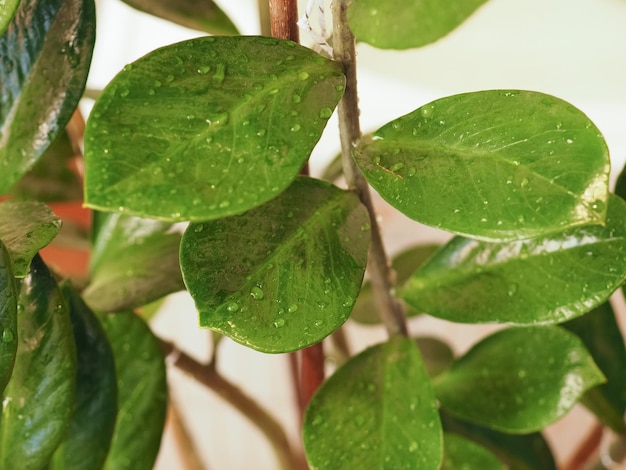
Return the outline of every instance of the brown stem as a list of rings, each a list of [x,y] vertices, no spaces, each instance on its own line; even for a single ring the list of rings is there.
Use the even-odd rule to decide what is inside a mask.
[[[300,369],[301,389],[301,400],[304,407],[306,407],[314,393],[324,381],[325,377],[324,368],[324,354],[323,343],[320,342],[301,351],[301,365]]]
[[[298,19],[297,0],[269,0],[271,32],[271,35],[276,38],[290,40],[295,42],[299,42],[299,30],[297,24]]]
[[[203,470],[206,468],[199,455],[193,439],[183,420],[178,406],[174,401],[170,401],[168,409],[168,416],[169,422],[172,428],[173,435],[179,449],[181,458],[184,464],[184,468],[188,470]]]
[[[603,426],[600,424],[596,424],[578,448],[575,453],[562,469],[565,470],[581,470],[584,466],[597,451],[601,443],[603,432]]]

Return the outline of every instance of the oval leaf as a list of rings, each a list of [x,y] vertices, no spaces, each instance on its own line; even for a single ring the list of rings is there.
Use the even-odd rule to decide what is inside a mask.
[[[437,0],[414,0],[410,2],[399,0],[360,0],[351,3],[348,12],[349,22],[352,30],[358,40],[383,49],[405,49],[419,47],[434,42],[448,34],[457,27],[479,7],[487,0],[448,0],[444,3]]]
[[[155,220],[139,218],[123,214],[111,214],[100,222],[96,236],[90,262],[91,282],[83,293],[84,300],[94,309],[100,311],[119,311],[144,305],[173,292],[184,289],[179,263],[179,250],[181,235],[178,231],[173,229],[172,224]]]
[[[102,468],[111,443],[117,415],[117,380],[113,355],[105,333],[97,319],[68,283],[62,286],[62,291],[69,304],[74,336],[77,352],[76,399],[74,405],[72,419],[64,441],[56,451],[48,470],[88,470]]]
[[[465,239],[457,237],[450,242],[425,265],[419,269],[401,291],[401,296],[411,305],[437,317],[462,323],[505,322],[520,324],[545,324],[562,322],[583,314],[606,301],[626,277],[626,202],[613,195],[605,225],[574,228],[555,236],[498,244]]]
[[[118,414],[112,444],[103,470],[152,470],[158,452],[165,419],[167,404],[167,390],[165,366],[160,344],[143,319],[131,312],[99,316],[114,354],[118,391]]]
[[[21,282],[17,334],[19,339],[16,359],[12,375],[3,395],[3,408],[0,420],[0,457],[4,468],[43,468],[48,462],[65,435],[73,410],[76,375],[76,353],[68,307],[50,273],[38,255],[33,259],[28,276]]]
[[[350,314],[361,284],[366,264],[369,239],[369,217],[355,194],[341,190],[325,182],[307,178],[298,178],[288,189],[275,199],[243,215],[200,224],[190,224],[183,237],[181,248],[181,266],[185,282],[199,312],[201,325],[220,332],[249,347],[265,352],[277,353],[299,349],[317,342],[340,327]]]
[[[468,470],[505,470],[504,466],[496,457],[483,447],[465,438],[455,434],[449,433],[444,433],[444,458],[441,470],[455,470],[459,469]]]
[[[0,238],[7,248],[12,258],[15,277],[24,277],[28,272],[30,262],[40,249],[48,245],[59,232],[62,222],[44,203],[32,201],[22,202],[3,202],[0,206]]]
[[[0,175],[0,193],[7,191],[22,175],[28,171],[63,129],[73,113],[84,90],[95,40],[95,6],[93,0],[22,0],[12,22],[4,35],[0,36],[0,95],[0,160],[5,165]]]
[[[604,222],[608,192],[609,155],[607,147],[600,132],[582,112],[558,98],[536,92],[492,90],[452,96],[435,101],[389,123],[373,134],[373,139],[355,148],[355,159],[369,182],[389,203],[409,217],[423,223],[456,233],[486,240],[500,241],[533,237],[564,230],[569,227]]]
[[[604,381],[604,377],[579,339],[574,335],[557,327],[527,327],[502,330],[481,341],[443,373],[436,378],[434,384],[437,397],[443,409],[463,419],[509,433],[527,433],[542,429],[562,416],[573,406],[586,390]]]
[[[288,41],[257,37],[205,37],[179,43],[156,50],[127,67],[114,78],[98,99],[87,124],[85,142],[86,176],[86,204],[97,209],[127,211],[136,215],[172,220],[208,220],[241,213],[273,198],[289,185],[309,156],[341,95],[345,80],[340,66],[308,49]]]
[[[313,397],[306,411],[303,430],[303,437],[308,461],[311,467],[317,469],[357,468],[362,470],[416,468],[424,470],[438,469],[442,458],[442,437],[441,426],[434,397],[429,379],[416,345],[409,339],[396,337],[383,344],[372,347],[352,358],[332,375],[321,387]]]
[[[454,353],[448,344],[434,337],[423,336],[414,338],[422,356],[425,367],[428,373],[429,377],[433,378],[441,373],[450,366],[454,359]]]
[[[0,392],[4,389],[10,378],[13,369],[17,348],[17,330],[16,326],[17,302],[17,293],[10,256],[4,244],[0,240]]]

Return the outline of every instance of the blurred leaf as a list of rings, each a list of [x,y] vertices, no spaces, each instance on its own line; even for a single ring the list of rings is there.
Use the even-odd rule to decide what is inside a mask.
[[[95,6],[93,0],[22,0],[12,21],[4,35],[0,36],[0,160],[5,165],[0,175],[0,193],[4,193],[28,171],[62,131],[74,112],[85,86],[95,40]]]
[[[158,452],[165,419],[167,404],[167,388],[164,361],[159,342],[142,319],[131,312],[99,316],[112,348],[117,372],[118,400],[118,415],[112,444],[103,470],[152,470]]]
[[[3,0],[0,9],[0,36],[2,36],[6,30],[14,16],[17,9],[20,3],[20,0]]]
[[[298,178],[287,190],[271,201],[243,215],[197,224],[190,224],[183,237],[181,248],[181,266],[185,282],[200,314],[200,325],[213,329],[251,348],[272,353],[291,351],[316,343],[341,326],[350,314],[361,284],[367,259],[369,239],[369,219],[366,211],[354,193],[341,190],[325,182],[308,178]]]
[[[526,327],[501,330],[478,343],[465,355],[460,358],[446,371],[435,379],[434,384],[437,397],[443,409],[463,419],[509,433],[528,433],[542,429],[562,416],[573,406],[586,390],[604,381],[604,377],[579,339],[574,335],[558,327]]]
[[[3,394],[3,407],[0,419],[0,453],[3,469],[34,469],[43,468],[65,436],[72,414],[75,395],[76,367],[76,353],[68,307],[50,273],[40,257],[36,255],[31,264],[29,274],[21,283],[17,329],[18,349],[12,376]]]
[[[354,156],[368,181],[386,201],[412,219],[455,233],[485,240],[502,241],[542,236],[576,226],[604,223],[608,196],[609,157],[607,146],[600,132],[580,110],[557,98],[536,92],[491,90],[450,96],[433,102],[387,124],[354,149]]]
[[[309,156],[342,94],[345,81],[340,65],[292,42],[262,37],[203,37],[158,49],[128,66],[111,81],[95,104],[86,128],[85,145],[86,173],[86,205],[97,209],[117,211],[175,221],[204,221],[242,213],[277,196],[291,183]]]
[[[407,338],[395,337],[385,343],[374,346],[353,357],[333,374],[321,387],[313,397],[306,412],[303,428],[303,436],[308,462],[311,467],[319,470],[345,468],[365,470],[384,469],[417,468],[421,470],[438,469],[442,458],[442,433],[433,391],[418,350],[413,341]]]
[[[505,466],[491,453],[483,447],[467,439],[458,435],[446,432],[444,435],[444,455],[443,464],[440,470],[505,470]]]
[[[199,30],[216,35],[235,35],[239,34],[237,29],[230,19],[218,6],[214,1],[210,0],[122,0],[127,4],[134,8],[144,12],[173,22],[189,28]]]
[[[16,202],[0,202],[0,238],[6,246],[13,261],[14,276],[21,278],[27,275],[30,262],[40,249],[48,245],[59,232],[61,225],[61,220],[44,203],[32,201]]]
[[[16,322],[17,306],[17,291],[15,283],[11,260],[8,251],[0,239],[0,393],[4,389],[11,376],[15,360],[17,348],[17,326]]]
[[[612,195],[605,225],[588,226],[569,229],[561,234],[507,243],[490,243],[456,237],[416,272],[400,293],[409,304],[439,318],[466,323],[495,322],[510,322],[520,324],[558,323],[581,315],[606,301],[621,284],[626,276],[626,202]]]
[[[454,353],[448,344],[440,340],[433,337],[418,337],[414,339],[422,355],[423,361],[429,376],[432,378],[438,375],[448,368],[454,360]]]
[[[64,441],[56,451],[48,470],[88,470],[102,468],[111,443],[117,415],[117,382],[113,354],[104,330],[97,319],[68,282],[61,287],[64,297],[68,300],[77,352],[76,397],[71,422]]]
[[[343,174],[343,165],[342,161],[341,154],[338,154],[325,169],[322,175],[321,179],[331,182],[333,182],[340,178]]]
[[[100,311],[118,311],[135,308],[149,303],[170,293],[184,289],[179,263],[179,250],[181,235],[170,223],[140,218],[118,213],[109,215],[100,219],[94,241],[90,262],[91,282],[83,292],[84,299],[91,308]]]

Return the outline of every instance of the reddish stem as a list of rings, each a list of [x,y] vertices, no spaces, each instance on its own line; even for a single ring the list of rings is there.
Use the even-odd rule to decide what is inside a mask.
[[[325,377],[324,370],[324,355],[323,344],[322,342],[301,350],[301,362],[300,373],[301,387],[300,394],[302,407],[306,408],[311,398],[315,392],[324,381]]]
[[[601,443],[603,434],[603,426],[600,424],[596,424],[592,429],[589,434],[580,445],[569,461],[564,465],[563,470],[579,470],[583,469],[585,465],[597,451]]]
[[[297,0],[269,0],[270,14],[271,35],[276,38],[290,40],[295,42],[299,42],[299,30],[297,24],[298,19]]]

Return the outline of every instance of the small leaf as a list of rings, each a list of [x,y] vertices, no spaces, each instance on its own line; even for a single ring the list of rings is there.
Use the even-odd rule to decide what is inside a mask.
[[[138,316],[131,312],[103,315],[99,318],[106,333],[114,355],[118,390],[118,412],[113,441],[103,470],[151,470],[158,452],[165,419],[167,403],[167,388],[164,362],[159,342],[154,336],[145,322]]]
[[[546,324],[562,322],[583,314],[606,301],[621,284],[626,276],[626,202],[612,195],[605,224],[574,228],[557,235],[506,243],[489,243],[456,237],[416,272],[400,293],[409,304],[439,318],[466,323],[495,322],[509,322],[519,324]]]
[[[4,0],[1,5],[0,12],[0,36],[5,32],[11,21],[20,3],[20,0]]]
[[[155,220],[139,218],[123,214],[111,214],[101,220],[96,236],[90,262],[91,282],[83,293],[84,300],[94,309],[100,311],[118,311],[142,306],[170,293],[184,289],[179,263],[179,249],[181,234],[172,228],[172,224]]]
[[[454,353],[448,344],[438,339],[431,337],[425,336],[414,338],[422,356],[424,364],[428,373],[429,377],[434,378],[450,366],[454,359]]]
[[[441,470],[456,470],[460,469],[467,470],[504,470],[505,467],[496,457],[483,447],[467,439],[458,435],[446,432],[444,435],[444,458]]]
[[[310,154],[342,94],[345,79],[340,66],[308,49],[288,41],[258,37],[203,37],[158,49],[128,66],[111,81],[95,104],[86,128],[85,147],[86,171],[86,204],[93,208],[176,221],[186,220],[201,221],[242,213],[275,197],[291,183]]]
[[[17,291],[15,283],[11,260],[8,251],[0,239],[0,394],[10,379],[13,368],[17,349],[17,326],[16,322],[17,306]]]
[[[581,111],[560,99],[536,92],[491,90],[452,96],[435,101],[387,124],[373,134],[373,140],[363,142],[355,150],[355,159],[369,182],[390,204],[411,218],[423,223],[459,234],[486,240],[501,241],[534,237],[576,226],[603,223],[605,217],[608,194],[609,155],[605,141],[599,131]]]
[[[21,283],[19,305],[17,335],[19,339],[16,359],[12,375],[3,395],[3,408],[0,420],[0,456],[3,468],[12,469],[35,469],[44,467],[64,437],[71,418],[74,401],[76,374],[76,353],[68,308],[54,280],[41,258],[37,256],[33,259],[28,276]]]
[[[418,350],[413,341],[405,338],[396,337],[385,343],[369,348],[351,359],[339,369],[324,383],[311,400],[305,415],[303,437],[308,461],[311,468],[320,469],[350,468],[359,470],[418,468],[423,470],[438,469],[442,458],[442,432],[433,392]]]
[[[12,21],[4,35],[0,36],[0,115],[0,160],[4,165],[0,177],[0,193],[4,193],[24,174],[29,170],[65,127],[76,107],[84,89],[95,41],[95,6],[93,0],[22,0]]]
[[[210,0],[122,0],[127,4],[136,9],[173,22],[189,28],[204,31],[210,34],[219,35],[234,35],[238,34],[238,30],[228,17],[217,5],[214,1]]]
[[[436,41],[451,32],[467,19],[477,9],[487,0],[449,0],[442,2],[435,0],[414,0],[408,3],[400,0],[360,0],[351,3],[348,12],[349,23],[358,41],[362,41],[378,48],[387,49],[406,49],[420,47]]]
[[[183,237],[181,248],[181,266],[185,282],[199,312],[201,326],[211,328],[251,348],[272,353],[292,351],[316,343],[341,326],[350,314],[361,284],[366,264],[369,239],[369,217],[355,194],[341,190],[325,182],[308,178],[298,178],[286,191],[271,201],[243,215],[197,224],[190,224]]]
[[[509,433],[528,433],[542,429],[562,416],[573,406],[586,390],[604,381],[604,377],[579,339],[574,335],[557,327],[527,327],[501,330],[478,343],[467,354],[460,358],[445,372],[437,377],[434,382],[437,397],[443,409],[463,419]]]
[[[607,379],[607,383],[598,386],[586,392],[581,401],[588,408],[617,433],[622,435],[626,430],[626,426],[624,422],[624,414],[626,410],[626,349],[621,332],[611,305],[607,302],[589,313],[570,322],[564,323],[563,327],[576,334],[583,342],[593,358]]]
[[[99,321],[74,291],[69,282],[62,285],[62,292],[69,303],[74,336],[77,352],[76,396],[71,423],[64,441],[56,451],[52,461],[49,465],[49,470],[88,470],[102,468],[111,443],[117,415],[117,381],[113,354],[105,333]]]
[[[21,278],[27,275],[30,262],[40,249],[48,245],[58,233],[61,227],[61,220],[43,203],[32,201],[22,202],[4,202],[0,204],[0,238],[7,248],[11,256],[13,262],[14,276]]]

